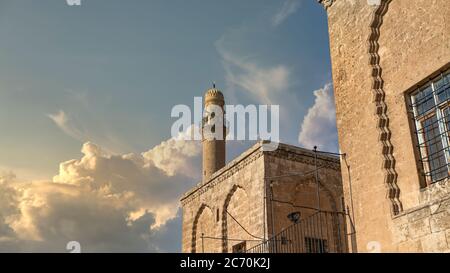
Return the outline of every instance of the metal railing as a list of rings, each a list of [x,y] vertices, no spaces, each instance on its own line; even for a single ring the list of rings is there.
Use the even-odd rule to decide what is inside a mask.
[[[247,250],[246,253],[340,253],[349,251],[346,244],[346,231],[345,220],[346,214],[342,212],[319,211],[289,226],[271,238]]]

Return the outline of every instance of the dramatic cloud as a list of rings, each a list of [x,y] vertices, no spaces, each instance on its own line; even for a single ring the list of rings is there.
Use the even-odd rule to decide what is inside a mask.
[[[338,150],[337,141],[337,133],[335,115],[335,107],[332,86],[331,84],[327,84],[321,89],[314,91],[315,99],[315,103],[308,111],[302,122],[298,140],[301,145],[307,148],[311,148],[318,145],[318,149],[336,152]]]
[[[196,164],[192,161],[187,160],[188,158],[196,156],[199,152],[200,149],[199,142],[189,141],[185,141],[182,139],[194,139],[192,138],[185,138],[184,135],[189,134],[193,134],[193,130],[199,130],[199,127],[192,126],[187,129],[187,132],[180,134],[176,137],[163,142],[159,145],[148,151],[143,153],[143,157],[153,163],[158,168],[162,170],[171,176],[177,173],[182,173],[190,177],[197,177],[199,171]]]
[[[284,22],[288,17],[296,12],[300,6],[300,1],[298,0],[288,0],[284,2],[282,6],[277,13],[273,16],[272,20],[272,24],[273,26],[277,26]]]
[[[93,143],[88,142],[83,145],[81,158],[67,161],[60,164],[59,173],[53,177],[52,181],[18,181],[12,173],[0,175],[0,251],[64,251],[68,241],[79,241],[84,252],[105,251],[179,251],[180,218],[179,201],[181,194],[197,182],[200,144],[196,142],[172,138],[141,154],[110,155]]]

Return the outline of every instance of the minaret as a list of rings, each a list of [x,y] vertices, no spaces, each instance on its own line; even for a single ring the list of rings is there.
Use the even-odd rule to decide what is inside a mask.
[[[224,166],[225,166],[225,137],[226,133],[224,115],[225,114],[224,107],[225,103],[223,94],[220,90],[216,89],[214,84],[212,89],[206,91],[204,99],[204,107],[205,111],[202,126],[203,163],[202,161],[203,169],[202,178],[203,176],[203,182],[207,182],[212,174]],[[216,117],[222,120],[223,137],[220,139],[213,139],[206,137],[206,132],[210,131],[214,133],[217,128],[211,122],[213,118],[215,118],[215,114],[212,110],[213,106],[219,106],[215,108],[218,108],[222,109],[222,113],[221,117]],[[209,131],[204,129],[208,127]]]

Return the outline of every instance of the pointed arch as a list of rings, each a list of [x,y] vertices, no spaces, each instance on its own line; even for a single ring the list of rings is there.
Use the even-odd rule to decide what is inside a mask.
[[[236,191],[241,190],[247,195],[245,188],[240,185],[236,184],[234,184],[228,192],[225,199],[222,209],[222,250],[224,253],[228,252],[228,213],[227,213],[229,205]]]
[[[197,235],[198,223],[201,216],[205,210],[205,209],[209,209],[212,212],[211,208],[207,205],[208,204],[203,203],[202,204],[197,211],[197,212],[194,218],[191,236],[191,251],[192,253],[196,253],[197,251]]]

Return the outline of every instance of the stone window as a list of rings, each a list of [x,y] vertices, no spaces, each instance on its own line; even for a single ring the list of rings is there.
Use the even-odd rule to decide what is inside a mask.
[[[426,184],[434,183],[449,177],[450,157],[450,148],[449,144],[450,134],[450,70],[447,71],[419,87],[411,94],[411,101],[414,118],[415,130],[420,157],[420,161],[422,166]]]

